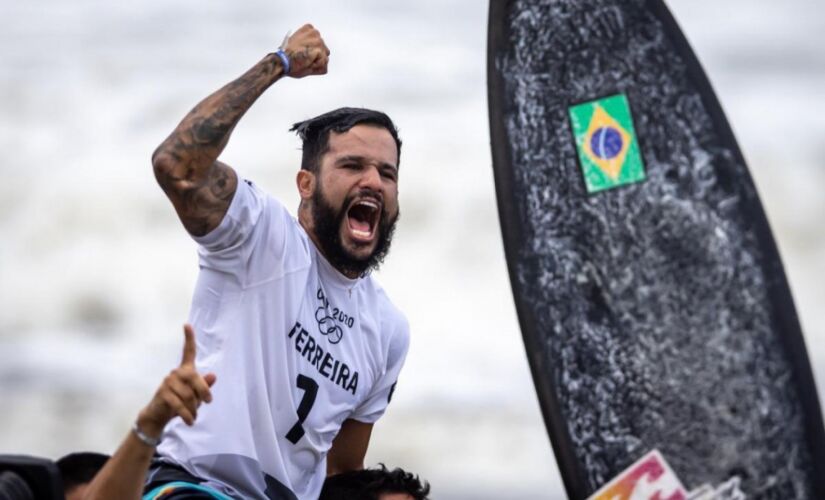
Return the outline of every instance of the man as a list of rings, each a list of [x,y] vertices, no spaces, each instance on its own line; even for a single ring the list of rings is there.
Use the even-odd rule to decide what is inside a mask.
[[[426,482],[422,483],[419,477],[400,468],[388,470],[382,463],[379,468],[375,468],[344,472],[327,478],[320,495],[319,500],[427,500],[431,488]]]
[[[206,399],[211,383],[202,377],[176,387],[180,401],[174,411],[181,416],[167,426],[158,450],[160,461],[149,471],[149,482],[161,477],[187,477],[235,498],[317,498],[326,474],[362,468],[373,424],[382,415],[390,399],[408,348],[408,324],[369,273],[385,256],[398,214],[398,172],[400,144],[395,126],[385,114],[369,110],[344,108],[294,126],[303,141],[303,160],[296,180],[301,201],[296,221],[280,203],[248,181],[239,181],[234,170],[217,159],[239,119],[268,87],[284,76],[298,78],[326,73],[329,52],[317,30],[307,24],[290,37],[279,52],[268,55],[246,73],[200,102],[152,155],[156,178],[199,247],[201,269],[189,317],[198,332],[197,365],[222,379],[212,390],[216,403],[198,410],[198,402]],[[136,430],[150,443],[163,432],[165,422],[143,419]]]
[[[157,472],[150,477],[146,495],[142,495],[148,470],[151,464],[154,448],[151,437],[144,435],[140,429],[147,422],[156,422],[164,425],[177,416],[196,415],[201,402],[209,403],[213,402],[211,390],[217,380],[215,374],[209,373],[201,377],[195,368],[196,349],[195,334],[191,325],[184,325],[184,347],[180,365],[166,376],[150,401],[139,413],[136,424],[128,434],[112,457],[90,453],[74,454],[58,462],[67,491],[71,488],[73,497],[67,492],[67,499],[106,500],[116,498],[120,500],[180,500],[187,499],[228,500],[226,496],[205,484],[207,481],[195,478],[179,469],[169,469]],[[427,500],[430,488],[426,482],[422,483],[418,476],[398,468],[389,471],[383,464],[378,468],[355,470],[327,476],[318,500]],[[81,480],[84,488],[79,491],[65,482],[68,476],[75,485]],[[192,393],[193,398],[180,398],[179,393],[187,386]],[[208,387],[198,387],[202,380]]]
[[[64,456],[57,460],[56,464],[59,470],[63,485],[66,500],[82,500],[86,493],[89,484],[95,476],[103,467],[110,456],[99,453],[91,452],[76,452]]]

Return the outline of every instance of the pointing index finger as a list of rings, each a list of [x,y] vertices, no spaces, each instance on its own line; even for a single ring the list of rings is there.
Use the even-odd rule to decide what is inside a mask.
[[[184,325],[184,331],[185,339],[181,363],[181,366],[190,365],[194,367],[196,355],[196,347],[195,334],[192,326],[188,323]]]

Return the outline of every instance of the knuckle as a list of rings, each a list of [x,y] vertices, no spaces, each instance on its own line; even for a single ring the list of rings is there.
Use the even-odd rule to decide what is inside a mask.
[[[177,406],[177,399],[173,396],[168,393],[163,396],[163,401],[169,409],[175,410]]]

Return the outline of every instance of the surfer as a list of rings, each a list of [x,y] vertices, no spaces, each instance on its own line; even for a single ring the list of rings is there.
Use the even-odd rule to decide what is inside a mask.
[[[197,335],[197,369],[210,371],[222,380],[210,390],[216,402],[197,409],[198,426],[190,427],[195,415],[190,408],[181,408],[181,417],[164,426],[138,423],[134,433],[157,445],[158,458],[148,473],[150,478],[168,474],[203,483],[230,496],[260,499],[317,498],[326,475],[362,468],[374,422],[383,414],[391,398],[409,343],[408,323],[370,273],[386,256],[398,215],[398,169],[401,142],[394,124],[383,112],[345,107],[293,125],[303,144],[302,164],[295,180],[300,198],[297,221],[282,204],[218,159],[239,119],[272,84],[285,76],[296,78],[326,74],[330,52],[316,28],[306,24],[248,71],[197,104],[153,154],[154,174],[190,235],[199,245],[199,275],[189,316]],[[178,395],[189,404],[200,398],[200,389],[182,389]]]

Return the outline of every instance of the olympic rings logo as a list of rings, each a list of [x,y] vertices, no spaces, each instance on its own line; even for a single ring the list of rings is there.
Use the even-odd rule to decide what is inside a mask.
[[[318,323],[319,330],[322,335],[327,336],[328,340],[333,344],[337,344],[343,338],[343,332],[340,326],[336,322],[334,318],[329,315],[326,307],[321,306],[316,309],[315,316]]]

